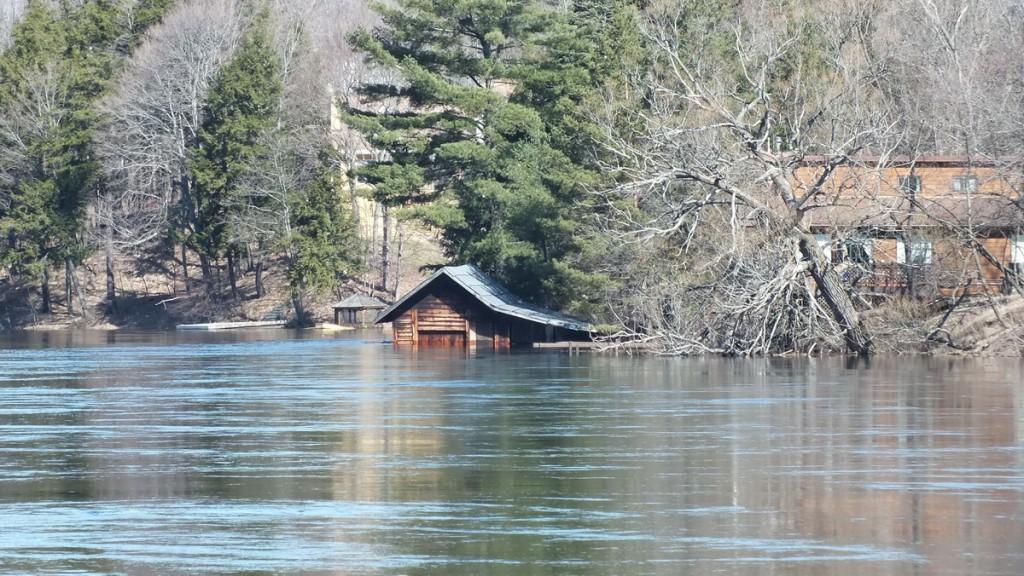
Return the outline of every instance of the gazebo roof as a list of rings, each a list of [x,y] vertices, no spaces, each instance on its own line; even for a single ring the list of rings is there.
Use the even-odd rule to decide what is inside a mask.
[[[351,295],[339,302],[332,305],[332,309],[382,309],[387,308],[387,304],[374,297],[365,294],[357,293]]]

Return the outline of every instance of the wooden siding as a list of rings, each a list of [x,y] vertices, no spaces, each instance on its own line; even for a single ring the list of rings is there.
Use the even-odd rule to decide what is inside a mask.
[[[423,332],[419,334],[418,346],[429,347],[465,348],[467,344],[467,336],[465,332],[444,332],[439,331],[435,332]]]
[[[920,178],[921,189],[918,194],[922,198],[937,198],[945,196],[963,196],[963,192],[954,190],[954,177],[973,176],[978,179],[975,194],[1015,197],[1015,185],[998,170],[991,167],[937,166],[922,165],[914,168],[913,174]],[[842,166],[835,169],[823,192],[830,196],[848,197],[861,196],[896,197],[904,194],[900,189],[900,179],[912,173],[910,167],[891,167],[876,169],[869,167]],[[802,193],[817,182],[824,168],[813,166],[797,168],[794,172],[794,187],[798,193]]]
[[[468,305],[463,299],[445,294],[443,300],[436,295],[430,294],[421,300],[413,307],[418,313],[418,329],[421,333],[428,332],[460,332],[465,333]]]
[[[396,344],[412,344],[415,340],[415,333],[413,325],[412,313],[407,313],[395,319],[393,323],[393,337]]]
[[[459,348],[472,349],[491,348],[495,350],[507,349],[513,346],[530,345],[536,342],[551,342],[556,338],[564,340],[586,338],[587,335],[495,312],[486,307],[455,283],[442,278],[429,288],[393,320],[393,337],[395,344],[401,346]]]
[[[394,340],[396,344],[430,347],[465,347],[476,342],[477,334],[471,319],[480,316],[480,311],[464,296],[444,290],[437,290],[426,295],[394,320]]]

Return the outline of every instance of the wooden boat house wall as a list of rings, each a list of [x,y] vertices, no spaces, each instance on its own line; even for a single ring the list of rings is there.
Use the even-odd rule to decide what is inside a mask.
[[[573,341],[590,340],[592,327],[584,321],[526,303],[474,266],[465,265],[441,268],[381,313],[376,323],[392,323],[394,344],[401,346],[504,349],[513,346],[526,346],[538,342]]]

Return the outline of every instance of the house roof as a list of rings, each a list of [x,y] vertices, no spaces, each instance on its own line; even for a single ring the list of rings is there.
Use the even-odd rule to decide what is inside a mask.
[[[833,157],[822,155],[809,155],[798,157],[798,164],[806,166],[822,166],[831,161],[842,159],[846,165],[857,167],[910,167],[914,166],[979,167],[994,167],[1005,164],[1019,163],[1021,159],[1017,157],[995,158],[976,156],[928,154],[914,156],[908,155],[879,156],[863,155],[848,158],[842,157]]]
[[[415,300],[418,294],[443,276],[447,277],[465,290],[480,303],[494,312],[542,324],[573,330],[587,332],[592,331],[593,327],[587,322],[530,304],[517,297],[501,284],[472,265],[444,267],[438,270],[381,313],[375,323],[390,322],[407,308],[406,304]]]
[[[382,309],[387,307],[387,304],[374,297],[364,294],[356,293],[331,306],[335,309]]]

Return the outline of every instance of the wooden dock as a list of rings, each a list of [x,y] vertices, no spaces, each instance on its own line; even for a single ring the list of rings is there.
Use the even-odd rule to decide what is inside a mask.
[[[598,343],[589,341],[562,341],[560,342],[539,342],[533,343],[533,347],[539,349],[575,350],[586,349],[596,349],[601,347]]]
[[[191,324],[180,324],[176,326],[176,330],[191,331],[209,331],[235,329],[254,328],[265,328],[284,327],[287,321],[281,320],[274,321],[254,321],[232,322],[222,322]]]
[[[646,348],[643,344],[633,343],[622,343],[617,345],[613,343],[606,343],[590,341],[562,341],[558,342],[537,342],[533,344],[533,348],[537,349],[558,350],[566,350],[570,355],[577,354],[582,350],[607,353],[617,355],[621,352],[627,354],[632,353],[643,352]]]

